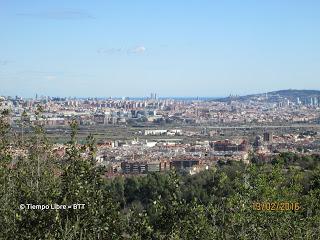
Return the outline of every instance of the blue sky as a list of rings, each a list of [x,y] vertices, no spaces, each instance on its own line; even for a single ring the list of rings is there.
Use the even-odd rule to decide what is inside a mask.
[[[320,89],[320,1],[271,0],[265,1],[255,0],[223,0],[176,0],[146,1],[138,0],[90,1],[70,0],[66,1],[0,0],[0,95],[16,95],[28,97],[37,95],[64,96],[146,96],[155,91],[159,96],[223,96],[231,94],[243,94],[290,88],[299,89]]]

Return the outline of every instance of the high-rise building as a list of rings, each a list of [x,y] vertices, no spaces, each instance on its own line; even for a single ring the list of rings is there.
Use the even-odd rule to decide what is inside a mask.
[[[318,98],[316,97],[315,96],[313,102],[314,106],[318,106]]]
[[[313,106],[314,104],[312,96],[310,99],[310,105]]]
[[[301,103],[301,101],[299,97],[297,97],[297,104],[300,105]]]

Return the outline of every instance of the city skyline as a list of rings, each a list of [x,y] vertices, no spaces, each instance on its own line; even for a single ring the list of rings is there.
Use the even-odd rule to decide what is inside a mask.
[[[146,1],[132,2],[127,1],[119,2],[113,1],[106,3],[99,2],[59,1],[52,2],[32,1],[25,2],[11,1],[1,1],[0,6],[0,26],[2,30],[2,36],[0,40],[0,82],[2,86],[0,95],[30,97],[37,95],[56,96],[89,96],[93,97],[124,96],[148,96],[150,92],[156,92],[163,97],[176,96],[223,97],[231,94],[240,95],[265,92],[282,89],[320,89],[319,81],[320,71],[317,66],[320,60],[320,50],[319,45],[320,35],[317,31],[320,21],[318,13],[320,3],[311,0],[308,4],[297,1],[284,2],[270,1],[263,3],[256,3],[252,1],[215,3],[208,1],[173,2],[165,1],[151,3]]]
[[[279,92],[287,92],[294,95],[294,92],[298,92],[301,93],[314,95],[320,94],[320,90],[314,89],[294,89],[291,88],[287,89],[280,89],[271,91],[263,92],[253,92],[246,94],[241,95],[235,94],[231,94],[223,96],[197,96],[193,95],[187,96],[162,96],[155,92],[153,92],[139,96],[135,95],[131,95],[124,96],[126,95],[102,96],[83,96],[49,95],[39,94],[37,92],[34,96],[30,96],[10,95],[0,95],[0,97],[10,98],[37,99],[53,98],[70,99],[93,99],[106,100],[110,99],[121,100],[142,100],[155,99],[153,100],[160,99],[158,100],[165,99],[173,99],[180,100],[178,99],[184,100],[182,99],[191,100],[205,100],[203,101],[212,100],[221,100],[229,98],[233,98],[238,99],[245,97],[258,96],[269,96],[269,94],[282,94]]]

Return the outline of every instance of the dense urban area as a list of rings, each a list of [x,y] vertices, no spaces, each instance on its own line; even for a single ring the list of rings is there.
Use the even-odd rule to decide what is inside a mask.
[[[147,98],[105,98],[69,98],[36,96],[33,100],[17,97],[0,97],[1,117],[1,170],[0,175],[1,239],[319,239],[320,197],[320,91],[294,90],[285,90],[274,92],[244,96],[230,96],[226,98],[159,98],[154,92]],[[79,204],[84,208],[62,209],[38,209],[49,204]]]
[[[2,98],[2,108],[10,110],[10,118],[11,126],[19,132],[28,132],[27,123],[37,123],[45,127],[49,136],[55,140],[54,151],[59,157],[63,158],[66,150],[64,143],[70,132],[69,125],[70,121],[77,121],[79,128],[79,134],[85,136],[91,134],[97,139],[97,162],[109,168],[107,175],[112,176],[120,174],[140,174],[178,169],[192,174],[211,167],[218,161],[243,161],[248,163],[250,155],[254,154],[264,161],[269,161],[275,156],[282,152],[288,151],[306,155],[319,153],[320,135],[318,135],[320,118],[320,98],[316,91],[306,96],[306,91],[297,92],[289,90],[250,96],[244,99],[240,97],[232,96],[225,99],[157,99],[157,95],[152,93],[149,98],[133,100],[127,98],[119,99],[83,99],[38,97],[34,99],[10,98]],[[37,118],[36,113],[39,106],[43,109],[41,113]],[[23,154],[24,149],[16,149],[16,155]]]

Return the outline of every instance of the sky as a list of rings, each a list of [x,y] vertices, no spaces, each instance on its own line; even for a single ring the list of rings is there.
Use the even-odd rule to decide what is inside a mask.
[[[218,97],[233,94],[242,95],[284,89],[320,89],[320,0],[270,0],[266,1],[254,0],[160,0],[156,1],[144,0],[56,0],[52,1],[34,0],[0,0],[0,95],[29,97],[40,96],[102,97],[147,96],[153,91],[159,96],[195,96]]]

